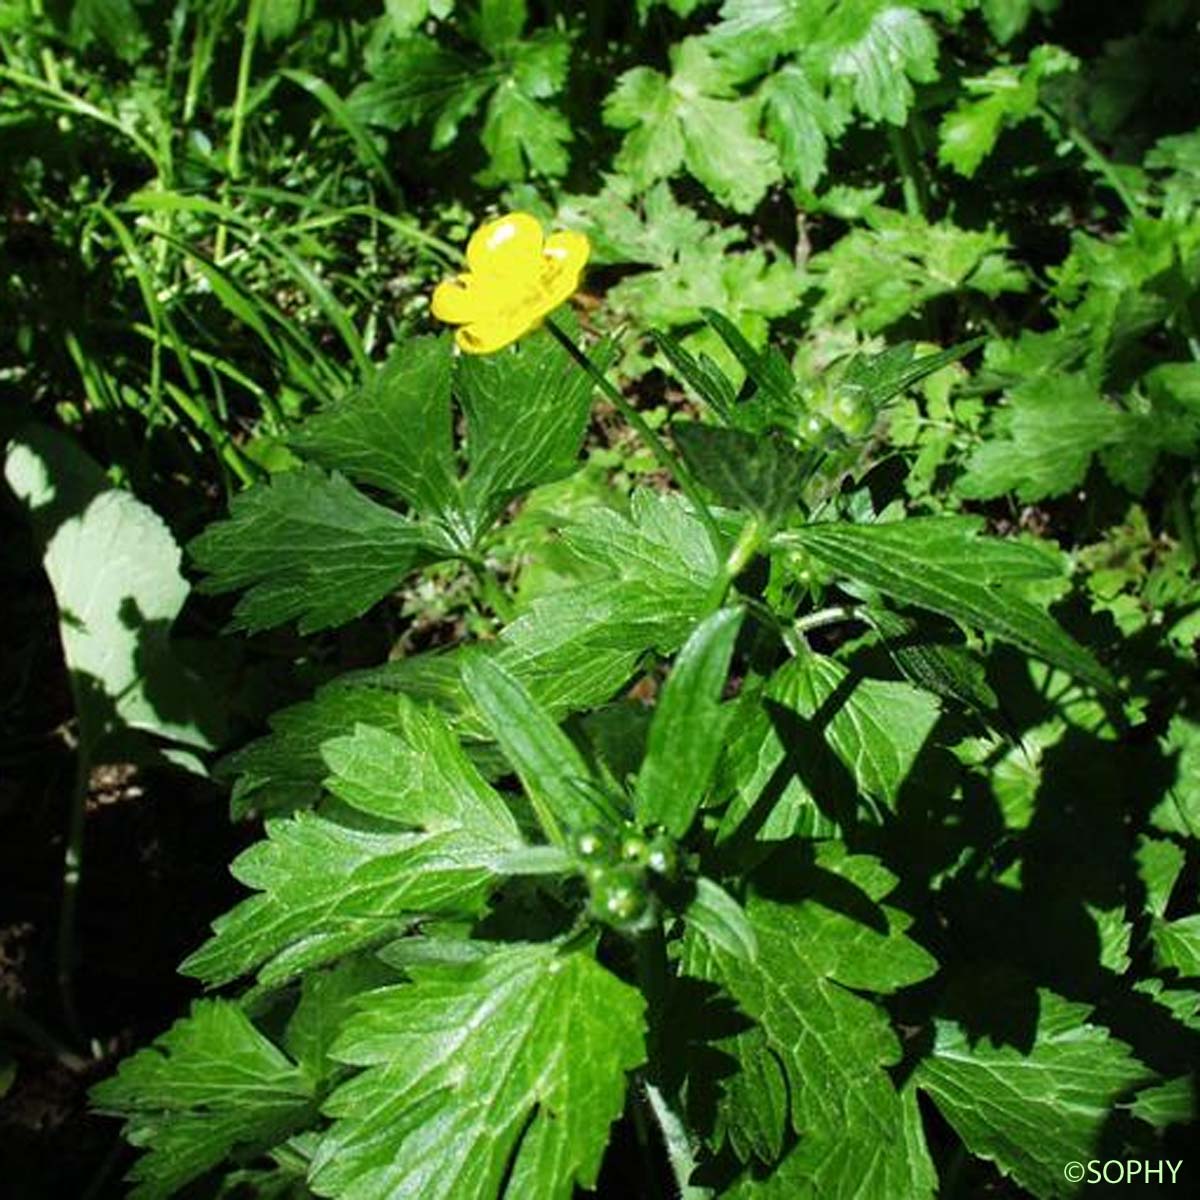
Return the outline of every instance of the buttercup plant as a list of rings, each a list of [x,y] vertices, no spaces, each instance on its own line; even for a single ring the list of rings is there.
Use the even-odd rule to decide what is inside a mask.
[[[1200,466],[1200,25],[1188,0],[1087,4],[1042,0],[660,0],[531,4],[526,0],[0,0],[0,371],[9,516],[0,879],[0,1115],[7,1183],[23,1195],[241,1200],[561,1196],[899,1200],[1073,1196],[1097,1163],[1188,1186],[1200,1060]]]
[[[1062,564],[1043,549],[986,535],[981,520],[961,515],[906,517],[860,474],[871,435],[887,404],[976,345],[916,356],[911,344],[841,362],[825,381],[855,413],[840,426],[819,418],[780,354],[755,350],[718,312],[705,319],[747,373],[742,387],[660,330],[653,337],[705,416],[671,423],[669,449],[581,346],[561,307],[578,285],[589,242],[516,212],[485,223],[468,242],[465,272],[438,285],[431,309],[456,335],[409,340],[356,393],[310,417],[291,441],[304,465],[248,492],[191,548],[213,591],[245,590],[234,621],[253,630],[296,620],[309,630],[344,622],[431,561],[460,559],[482,572],[511,500],[576,470],[592,390],[601,388],[636,426],[682,491],[635,490],[625,506],[593,505],[560,526],[575,580],[540,596],[479,643],[399,660],[330,684],[229,761],[236,812],[266,815],[266,838],[235,861],[234,875],[256,893],[225,915],[183,969],[209,986],[243,990],[208,999],[93,1092],[99,1108],[125,1117],[137,1198],[165,1197],[224,1162],[242,1164],[229,1181],[350,1200],[563,1197],[598,1186],[614,1122],[627,1119],[642,1150],[647,1187],[665,1171],[682,1197],[933,1197],[938,1185],[920,1095],[973,1147],[1039,1195],[1058,1195],[1059,1160],[1086,1159],[1118,1097],[1135,1097],[1121,1127],[1130,1144],[1149,1144],[1148,1105],[1172,1083],[1065,994],[1036,990],[1028,1047],[968,1035],[955,997],[970,986],[971,964],[932,931],[936,894],[896,894],[903,786],[947,713],[978,722],[978,744],[1001,754],[1009,743],[979,652],[1003,643],[1103,710],[1118,703],[1111,673],[1045,611]],[[837,627],[881,652],[865,665],[830,651],[821,633]],[[638,675],[659,681],[652,709],[621,695]],[[1045,1141],[1012,1155],[1005,1139],[1035,1120]]]

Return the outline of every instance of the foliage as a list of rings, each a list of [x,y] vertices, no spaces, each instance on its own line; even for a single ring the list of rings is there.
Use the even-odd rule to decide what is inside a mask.
[[[208,748],[250,844],[232,863],[244,894],[182,966],[210,994],[93,1090],[95,1107],[124,1120],[134,1196],[528,1197],[675,1192],[691,1198],[1072,1194],[1067,1162],[1180,1159],[1195,1115],[1200,959],[1195,883],[1200,830],[1196,451],[1200,448],[1200,110],[1186,69],[1200,42],[1187,4],[1069,6],[1041,0],[648,0],[630,5],[434,0],[0,3],[0,161],[13,185],[0,239],[0,390],[14,400],[6,466],[52,590],[85,747],[201,768]],[[460,269],[459,245],[499,207],[588,235],[594,267],[574,306],[495,354],[462,355],[426,319],[433,282]],[[219,663],[236,652],[276,681],[268,703]],[[227,736],[202,697],[225,693],[235,724]]]

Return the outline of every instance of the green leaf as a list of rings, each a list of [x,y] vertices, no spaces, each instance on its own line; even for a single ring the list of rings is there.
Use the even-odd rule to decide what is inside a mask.
[[[826,1200],[827,1196],[844,1200],[889,1200],[900,1195],[918,1200],[927,1200],[937,1194],[937,1174],[926,1144],[924,1129],[914,1090],[908,1086],[898,1093],[898,1100],[886,1108],[891,1140],[886,1146],[872,1147],[869,1129],[841,1144],[832,1139],[802,1139],[770,1175],[748,1172],[722,1193],[722,1200]]]
[[[1079,64],[1074,56],[1056,46],[1042,44],[1034,50],[1026,64],[997,66],[983,76],[963,80],[963,87],[969,98],[963,98],[943,120],[939,132],[939,161],[954,168],[961,176],[972,177],[982,161],[993,149],[1002,129],[1016,125],[1037,113],[1040,86],[1044,79],[1076,70]]]
[[[260,1151],[282,1140],[294,1129],[301,1128],[316,1115],[312,1085],[304,1073],[255,1028],[235,1003],[213,999],[195,1001],[190,1016],[177,1022],[150,1047],[123,1062],[116,1076],[93,1087],[90,1099],[99,1110],[125,1118],[124,1136],[134,1145],[148,1150],[130,1172],[132,1200],[165,1200],[226,1158],[236,1147]]]
[[[397,345],[386,363],[356,392],[311,417],[289,439],[289,444],[305,457],[355,480],[400,496],[420,512],[441,516],[454,510],[458,502],[455,469],[450,391],[451,359],[450,338],[415,337]]]
[[[576,466],[586,430],[594,384],[547,331],[523,339],[515,348],[495,354],[461,356],[456,365],[455,384],[467,421],[467,453],[470,465],[462,487],[467,523],[477,537],[486,530],[515,495],[569,474]],[[605,345],[593,358],[600,370],[606,368],[611,350]]]
[[[735,643],[745,611],[738,608],[724,608],[705,619],[690,636],[673,665],[650,726],[646,754],[636,781],[637,817],[644,825],[661,824],[672,835],[679,838],[687,831],[707,792],[721,749],[732,708],[720,704]]]
[[[719,827],[718,842],[731,838],[757,806],[769,806],[759,812],[758,838],[766,840],[833,832],[837,824],[852,822],[857,816],[858,796],[865,795],[894,808],[899,792],[940,713],[936,698],[907,684],[856,677],[844,665],[828,657],[808,653],[787,663],[775,673],[753,711],[741,716],[742,739],[734,741],[724,779],[735,791]]]
[[[1057,10],[1061,0],[980,0],[980,7],[986,22],[994,37],[1002,44],[1008,43],[1028,25],[1035,10],[1048,14]]]
[[[749,377],[767,398],[784,412],[795,411],[792,399],[795,388],[795,381],[786,360],[776,348],[769,347],[761,353],[752,346],[740,330],[721,311],[705,308],[702,312],[703,317],[735,356]]]
[[[746,1162],[754,1157],[767,1164],[774,1164],[781,1156],[788,1124],[788,1101],[787,1084],[781,1063],[761,1029],[754,1027],[745,1031],[713,1041],[714,1049],[735,1059],[737,1069],[718,1082],[719,1095],[714,1133],[716,1143],[726,1140],[741,1161]]]
[[[684,913],[685,924],[695,929],[697,936],[730,956],[752,962],[757,955],[757,940],[754,929],[741,905],[714,881],[702,876],[696,881],[696,893]]]
[[[1150,932],[1154,950],[1155,961],[1160,969],[1177,971],[1182,978],[1200,978],[1200,912],[1174,920],[1169,921],[1158,918],[1152,920]]]
[[[409,828],[431,831],[460,830],[468,832],[487,845],[516,847],[522,841],[517,826],[506,805],[472,765],[443,718],[433,707],[420,707],[404,697],[397,697],[401,728],[395,732],[358,724],[351,735],[328,739],[321,745],[321,754],[331,773],[327,785],[331,793],[360,811]]]
[[[564,833],[579,830],[595,823],[597,814],[584,789],[591,775],[579,751],[553,720],[532,698],[525,686],[494,659],[479,653],[468,658],[463,667],[463,679],[467,690],[507,758],[517,772],[548,839],[561,845]]]
[[[937,78],[937,39],[927,20],[912,7],[894,4],[889,0],[851,0],[833,7],[825,34],[832,50],[829,62],[829,75],[852,96],[854,104],[867,118],[903,125],[914,100],[911,82],[931,82]]]
[[[110,487],[100,467],[67,438],[51,430],[31,424],[9,441],[5,462],[5,477],[28,514],[58,608],[60,636],[86,752],[94,760],[105,752],[103,741],[131,727],[195,747],[209,748],[222,736],[224,717],[209,684],[179,658],[169,634],[190,590],[180,570],[181,552],[167,527],[152,510],[125,491]]]
[[[671,427],[671,434],[696,478],[711,491],[724,506],[752,511],[767,527],[776,524],[797,503],[807,461],[786,438],[771,433],[756,434],[692,422],[674,422]]]
[[[349,111],[359,121],[397,129],[415,125],[431,126],[431,149],[441,151],[456,141],[461,123],[487,103],[480,139],[489,157],[488,166],[475,177],[487,187],[523,180],[527,175],[558,176],[566,172],[569,160],[565,147],[573,138],[571,126],[561,113],[544,102],[564,90],[570,55],[570,35],[557,29],[541,29],[522,41],[519,36],[526,20],[525,5],[507,0],[502,4],[491,3],[466,23],[480,50],[463,54],[419,33],[390,44],[386,54],[375,56],[371,63],[373,78],[357,87],[348,100]]]
[[[984,522],[974,517],[928,517],[874,525],[829,524],[808,526],[785,535],[834,570],[871,586],[902,602],[917,605],[986,631],[1104,690],[1114,687],[1108,673],[1049,616],[1007,585],[1018,578],[1058,573],[1055,564],[1043,554],[1022,545],[978,536]]]
[[[552,946],[519,945],[500,949],[479,963],[412,966],[412,983],[374,993],[346,1027],[334,1051],[339,1060],[365,1070],[330,1096],[326,1110],[335,1122],[321,1142],[312,1166],[311,1185],[320,1196],[421,1196],[423,1200],[457,1200],[461,1197],[570,1200],[574,1186],[594,1187],[611,1122],[623,1111],[627,1072],[644,1061],[642,997],[583,953],[559,955]]]
[[[987,682],[984,664],[957,640],[923,628],[921,623],[883,608],[872,606],[862,612],[863,618],[880,634],[893,661],[910,682],[944,699],[952,700],[978,713],[994,713],[998,706],[997,697]]]
[[[986,1035],[974,1039],[955,1021],[937,1020],[933,1050],[917,1067],[915,1081],[932,1099],[972,1153],[996,1163],[1000,1170],[1037,1196],[1067,1196],[1075,1190],[1063,1177],[1064,1163],[1093,1159],[1114,1103],[1137,1084],[1151,1081],[1153,1073],[1135,1058],[1127,1045],[1088,1020],[1090,1009],[1042,989],[1038,993],[1037,1027],[1031,1050],[998,1044]]]
[[[69,31],[71,39],[84,46],[96,39],[106,44],[110,49],[127,62],[135,62],[146,46],[146,38],[132,0],[74,0],[70,12]]]
[[[826,100],[807,73],[799,64],[790,63],[766,78],[761,86],[760,95],[763,103],[766,129],[777,148],[781,165],[786,174],[806,189],[814,189],[826,170],[827,138],[836,137],[844,126],[837,109]]]
[[[1186,857],[1184,850],[1173,841],[1143,835],[1139,837],[1135,858],[1138,876],[1145,890],[1145,910],[1155,917],[1164,917],[1174,887],[1183,868]]]
[[[849,319],[863,332],[874,333],[910,316],[917,308],[940,296],[975,290],[990,297],[1005,292],[1022,292],[1029,286],[1025,274],[1007,259],[1008,237],[991,229],[967,230],[946,221],[931,223],[922,218],[873,205],[864,212],[865,227],[857,227],[809,260],[806,270],[823,293],[813,310],[811,320],[815,327]]]
[[[185,961],[181,969],[212,984],[225,983],[260,966],[259,982],[274,985],[310,968],[395,936],[417,915],[436,912],[469,915],[480,912],[499,870],[497,860],[523,843],[501,800],[455,749],[442,723],[432,712],[419,712],[408,703],[402,719],[403,737],[361,727],[351,737],[334,739],[327,750],[333,774],[327,786],[339,799],[376,819],[360,827],[308,813],[266,823],[267,839],[249,848],[232,864],[235,878],[260,892],[214,922],[214,937]],[[419,762],[419,785],[391,772],[411,770]]]
[[[1153,809],[1150,820],[1155,829],[1200,840],[1200,723],[1179,713],[1172,718],[1160,743],[1163,752],[1174,765],[1174,780],[1166,795]]]
[[[396,981],[396,973],[373,956],[351,957],[327,969],[312,971],[304,976],[298,1001],[283,1034],[283,1045],[296,1062],[314,1089],[332,1079],[342,1068],[330,1058],[329,1052],[342,1026],[353,1010],[357,998],[363,993]]]
[[[872,355],[856,354],[847,362],[837,381],[838,390],[863,397],[874,409],[879,409],[896,396],[975,350],[984,343],[985,339],[975,338],[944,350],[914,359],[914,344],[904,342]]]
[[[937,40],[933,30],[916,5],[889,0],[726,0],[721,9],[722,22],[709,35],[714,45],[732,58],[766,66],[779,55],[796,55],[784,70],[802,71],[817,96],[823,100],[828,119],[839,131],[852,107],[871,120],[903,125],[914,100],[913,82],[930,82],[937,78]],[[813,112],[813,102],[806,100],[803,111]]]
[[[485,59],[467,57],[422,35],[414,35],[397,42],[373,65],[372,78],[356,87],[347,99],[348,108],[357,121],[386,128],[399,129],[424,123],[433,125],[433,149],[439,149],[454,141],[461,121],[476,111],[494,82]]]
[[[475,177],[484,186],[493,187],[520,181],[530,176],[559,177],[566,173],[569,163],[568,146],[574,137],[570,123],[562,113],[539,102],[519,87],[520,74],[502,82],[491,95],[480,139],[490,158],[488,167]]]
[[[496,658],[556,720],[608,700],[628,680],[647,650],[666,656],[678,650],[704,612],[708,594],[719,569],[707,532],[679,497],[643,490],[633,493],[628,517],[604,507],[592,508],[563,528],[563,540],[577,560],[582,581],[542,596],[497,638]],[[353,732],[359,722],[399,733],[405,693],[436,704],[450,715],[461,737],[490,739],[490,730],[467,698],[459,676],[461,654],[453,652],[398,660],[372,671],[355,673],[320,690],[313,699],[278,712],[271,719],[272,733],[224,760],[218,768],[223,779],[236,778],[232,804],[234,814],[289,811],[315,801],[325,774],[320,745],[329,738]]]
[[[1014,492],[1024,504],[1060,495],[1082,484],[1093,455],[1107,446],[1117,444],[1130,435],[1132,423],[1128,416],[1104,401],[1093,384],[1085,375],[1062,373],[1054,378],[1039,380],[1016,387],[1010,394],[1011,411],[999,430],[1005,436],[995,436],[979,445],[968,461],[966,472],[955,484],[958,493],[967,498],[986,499]]]
[[[673,369],[714,412],[726,424],[733,424],[735,419],[736,391],[732,383],[712,360],[706,355],[693,356],[675,337],[665,331],[651,330],[651,335],[670,363]]]
[[[1176,1124],[1190,1124],[1195,1120],[1197,1113],[1194,1078],[1190,1075],[1183,1075],[1170,1080],[1142,1089],[1128,1107],[1133,1116],[1160,1130]]]
[[[759,947],[753,962],[731,953],[692,927],[685,934],[681,962],[686,973],[721,985],[759,1026],[787,1075],[791,1124],[799,1139],[796,1163],[785,1162],[786,1179],[769,1186],[761,1195],[798,1195],[797,1179],[806,1179],[812,1195],[854,1195],[887,1198],[932,1196],[935,1176],[922,1137],[886,1069],[900,1060],[900,1045],[883,1009],[857,992],[866,989],[887,994],[925,978],[937,967],[933,959],[903,934],[909,922],[903,914],[880,903],[897,881],[872,858],[850,855],[832,842],[818,848],[815,865],[808,868],[815,880],[830,876],[859,896],[870,925],[809,897],[789,904],[752,896],[746,908]],[[789,866],[792,889],[804,896],[804,874]]]
[[[284,812],[316,802],[327,774],[322,745],[340,735],[352,735],[359,724],[401,734],[411,702],[401,690],[339,682],[320,689],[313,698],[274,713],[269,721],[272,732],[222,760],[218,765],[217,778],[234,781],[230,812],[234,819],[257,813]],[[457,668],[452,659],[445,659],[457,687]]]
[[[292,37],[301,21],[311,13],[311,0],[264,0],[260,18],[262,35],[268,44]]]
[[[672,73],[670,79],[649,67],[637,66],[622,75],[603,106],[605,123],[627,132],[616,160],[616,167],[643,188],[686,169],[722,203],[739,212],[751,212],[780,173],[774,148],[757,134],[759,116],[757,101],[736,97],[733,75],[710,54],[701,38],[689,38],[671,49]]]
[[[235,608],[233,627],[255,632],[296,619],[303,634],[352,620],[400,584],[413,568],[454,552],[431,527],[415,524],[361,495],[340,474],[327,475],[313,466],[283,473],[235,497],[227,520],[211,526],[188,547],[200,568],[209,574],[202,588],[212,593],[248,589]]]

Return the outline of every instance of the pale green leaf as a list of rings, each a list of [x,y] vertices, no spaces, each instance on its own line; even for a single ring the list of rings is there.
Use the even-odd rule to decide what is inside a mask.
[[[1077,69],[1078,59],[1055,46],[1043,45],[1036,48],[1026,64],[996,66],[984,76],[964,79],[963,85],[966,95],[943,120],[939,132],[939,161],[950,166],[966,177],[971,177],[985,157],[990,154],[1002,130],[1016,125],[1037,113],[1040,85],[1044,79]]]
[[[758,102],[735,96],[731,79],[699,38],[688,38],[672,49],[672,73],[670,80],[648,67],[636,67],[622,75],[605,103],[604,118],[607,124],[627,132],[615,165],[644,188],[685,168],[720,201],[738,212],[750,212],[781,174],[773,145],[758,135]]]
[[[1061,373],[1056,378],[1036,381],[1014,388],[1009,397],[1011,408],[995,435],[978,447],[967,462],[966,472],[954,485],[961,496],[974,499],[992,498],[1012,491],[1024,503],[1058,496],[1082,484],[1093,454],[1130,436],[1133,423],[1129,416],[1106,402],[1086,375]]]
[[[196,747],[211,747],[222,732],[223,716],[208,684],[177,656],[169,634],[190,590],[180,570],[181,553],[169,529],[153,511],[127,492],[110,487],[100,467],[66,437],[40,426],[28,426],[7,444],[5,477],[29,516],[58,609],[60,636],[86,750],[93,757],[104,754],[103,739],[132,727]]]

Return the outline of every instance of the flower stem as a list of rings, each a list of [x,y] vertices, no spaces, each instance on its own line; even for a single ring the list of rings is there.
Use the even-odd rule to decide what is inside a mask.
[[[660,467],[674,477],[684,494],[691,503],[698,517],[704,525],[719,559],[724,556],[724,540],[707,504],[700,494],[698,486],[683,462],[672,453],[639,413],[575,343],[551,318],[544,323],[576,363],[589,374],[597,385],[649,447]]]

